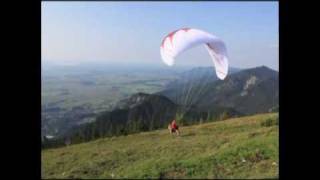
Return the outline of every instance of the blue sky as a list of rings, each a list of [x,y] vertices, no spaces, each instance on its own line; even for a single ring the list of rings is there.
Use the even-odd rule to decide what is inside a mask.
[[[230,65],[234,67],[246,68],[264,65],[278,70],[278,2],[273,2],[42,2],[42,61],[63,64],[73,64],[87,62],[100,62],[124,64],[149,64],[162,65],[159,50],[162,38],[172,31],[184,27],[198,28],[216,35],[225,41],[229,54]],[[204,47],[200,46],[188,51],[177,58],[177,64],[188,64],[196,66],[212,65],[210,58]]]

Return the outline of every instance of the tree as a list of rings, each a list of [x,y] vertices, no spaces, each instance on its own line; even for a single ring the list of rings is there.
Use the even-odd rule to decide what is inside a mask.
[[[221,115],[220,113],[219,120],[223,120],[228,119],[229,116],[227,112],[225,110]]]

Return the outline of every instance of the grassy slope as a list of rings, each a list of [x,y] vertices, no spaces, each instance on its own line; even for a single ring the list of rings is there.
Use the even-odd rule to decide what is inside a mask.
[[[260,124],[268,119],[276,117],[278,114],[262,114],[258,115],[186,127],[181,128],[182,133],[180,137],[170,136],[167,130],[161,130],[125,136],[101,139],[87,143],[80,144],[62,148],[46,150],[42,151],[42,174],[43,178],[113,178],[136,178],[157,178],[161,177],[168,178],[273,178],[278,177],[278,126],[274,125],[267,127]]]

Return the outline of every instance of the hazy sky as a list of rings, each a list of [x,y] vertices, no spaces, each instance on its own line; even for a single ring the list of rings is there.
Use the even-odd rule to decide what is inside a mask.
[[[69,64],[87,62],[101,62],[129,64],[161,64],[160,45],[163,37],[172,31],[184,27],[198,28],[216,35],[225,41],[229,54],[229,66],[244,68],[266,65],[278,71],[278,2],[273,2],[42,2],[42,62],[47,62]],[[177,58],[177,64],[212,65],[209,55],[204,47],[200,46],[186,52]]]

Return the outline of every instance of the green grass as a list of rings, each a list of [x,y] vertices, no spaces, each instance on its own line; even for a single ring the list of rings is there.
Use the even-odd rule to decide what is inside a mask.
[[[61,148],[44,150],[42,152],[42,178],[49,178],[161,178],[274,178],[278,178],[278,128],[277,123],[270,123],[266,126],[264,122],[276,119],[278,115],[274,113],[251,116],[204,124],[185,127],[181,127],[181,137],[171,136],[166,129],[124,136],[100,139],[95,141]]]

